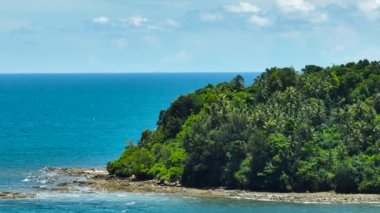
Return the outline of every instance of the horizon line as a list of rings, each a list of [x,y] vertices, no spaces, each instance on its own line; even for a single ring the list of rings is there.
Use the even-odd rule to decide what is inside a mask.
[[[161,74],[236,74],[243,73],[241,74],[256,73],[261,73],[264,71],[211,71],[196,71],[176,72],[165,71],[161,72],[155,72],[152,71],[148,72],[13,72],[15,73],[9,72],[3,72],[5,73],[0,72],[0,75],[52,75],[73,75],[94,74],[105,75],[110,74]]]

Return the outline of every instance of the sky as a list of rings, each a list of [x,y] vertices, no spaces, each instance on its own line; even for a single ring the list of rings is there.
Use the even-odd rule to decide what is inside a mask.
[[[267,68],[289,66],[299,69],[309,64],[328,66],[354,61],[366,58],[370,60],[380,60],[380,0],[211,0],[0,0],[0,73],[108,73],[131,72],[242,72],[263,71]]]

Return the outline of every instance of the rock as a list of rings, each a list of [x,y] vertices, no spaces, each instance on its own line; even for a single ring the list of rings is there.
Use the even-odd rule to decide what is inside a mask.
[[[157,185],[163,185],[164,184],[164,180],[160,179],[162,180],[156,180],[155,183]]]
[[[0,192],[0,199],[17,199],[34,198],[35,196],[35,194],[22,193],[12,192]]]
[[[134,174],[128,179],[131,181],[135,181],[136,180],[136,176]]]
[[[58,187],[66,187],[70,184],[66,182],[61,183],[57,184]]]
[[[240,194],[236,191],[232,191],[229,195],[231,197],[238,197],[239,195]]]
[[[166,181],[164,181],[164,185],[167,186],[176,186],[177,184],[172,182]]]

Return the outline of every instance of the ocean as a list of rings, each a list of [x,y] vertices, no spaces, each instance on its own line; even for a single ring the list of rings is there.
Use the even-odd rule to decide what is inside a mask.
[[[237,73],[206,73],[202,74],[189,73],[185,74],[40,74],[0,75],[0,191],[19,191],[34,192],[33,184],[27,178],[36,175],[45,167],[104,167],[108,161],[115,159],[121,154],[128,140],[137,142],[143,129],[155,129],[160,110],[166,109],[177,97],[208,85],[231,80]],[[308,212],[380,212],[380,206],[376,204],[370,205],[325,205],[272,203],[186,197],[157,194],[111,193],[86,194],[78,193],[59,194],[51,193],[38,193],[36,199],[10,200],[0,200],[0,212],[180,212]],[[243,73],[247,84],[252,84],[258,73]]]

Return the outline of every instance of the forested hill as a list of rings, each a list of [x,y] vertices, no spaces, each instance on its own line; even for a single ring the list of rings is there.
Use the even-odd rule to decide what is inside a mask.
[[[167,110],[161,112],[155,131],[144,131],[138,145],[130,145],[118,160],[108,163],[107,168],[111,174],[123,177],[134,176],[137,180],[156,179],[181,182],[184,186],[199,187],[219,187],[238,188],[262,191],[320,191],[333,190],[340,192],[380,193],[380,62],[363,60],[358,62],[324,68],[312,65],[305,67],[300,73],[291,68],[274,68],[268,69],[258,77],[253,85],[245,87],[243,77],[237,76],[228,83],[222,83],[215,86],[211,85],[187,95],[179,97]]]

